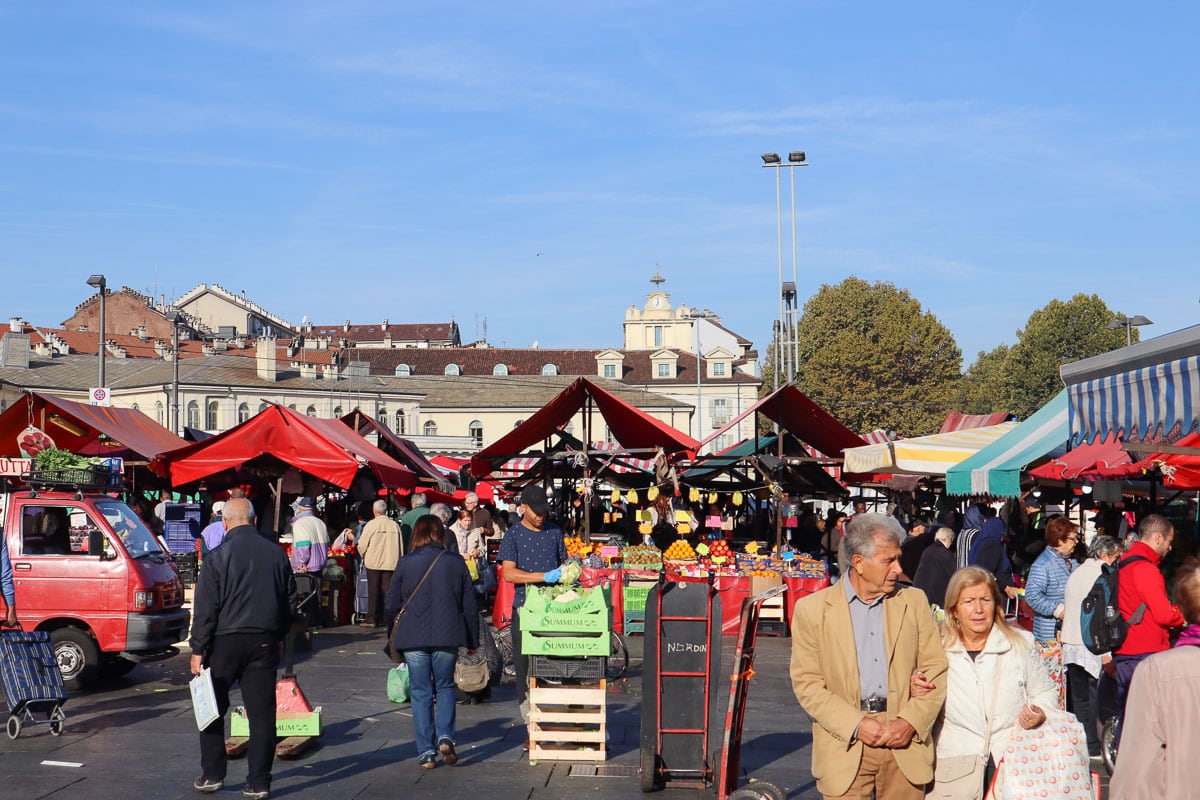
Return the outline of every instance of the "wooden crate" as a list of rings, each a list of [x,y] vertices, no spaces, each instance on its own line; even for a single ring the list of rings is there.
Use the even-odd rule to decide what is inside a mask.
[[[782,594],[763,602],[760,606],[759,616],[760,620],[785,620],[785,608],[784,595]]]
[[[606,760],[606,683],[603,679],[596,684],[587,686],[560,686],[548,684],[537,678],[530,678],[528,727],[530,744],[529,757],[531,765],[541,760],[552,761],[597,762]]]

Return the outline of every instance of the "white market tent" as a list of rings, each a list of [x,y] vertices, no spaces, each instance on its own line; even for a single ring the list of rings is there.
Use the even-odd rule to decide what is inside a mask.
[[[944,475],[949,469],[998,439],[1016,427],[1018,422],[1006,422],[997,425],[942,433],[845,449],[843,469],[847,472],[934,475]]]

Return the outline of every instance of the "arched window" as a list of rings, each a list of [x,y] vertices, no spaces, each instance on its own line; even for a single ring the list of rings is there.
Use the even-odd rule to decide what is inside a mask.
[[[258,408],[258,413],[261,413],[267,410],[269,404],[265,402],[261,402]]]
[[[457,376],[461,374],[461,371],[458,365],[453,363],[449,363],[451,364],[447,364],[444,370],[444,374],[448,376]]]
[[[244,423],[250,419],[250,409],[248,404],[244,402],[238,405],[237,414],[238,423]]]
[[[208,402],[206,409],[205,430],[216,430],[218,427],[218,413],[219,407],[217,401],[213,400]]]
[[[288,404],[287,408],[292,411],[297,411],[297,407],[293,402],[292,404]]]
[[[523,424],[525,420],[523,419],[519,419],[514,423],[513,428],[515,429],[519,427]]]
[[[188,402],[186,409],[186,423],[188,427],[196,428],[200,428],[200,410],[198,402],[193,400]]]
[[[559,374],[557,367],[553,364],[544,364],[540,373],[544,376],[555,376]]]
[[[334,408],[333,415],[335,419],[340,419],[343,415],[343,408],[339,405]]]
[[[509,370],[507,365],[503,364],[496,364],[493,369],[493,376],[505,376],[509,375]]]
[[[155,417],[157,422],[165,427],[166,423],[165,416],[165,408],[163,403],[160,401],[155,403]]]
[[[317,408],[313,405],[309,405],[306,410],[306,415],[310,417],[317,417]]]
[[[405,435],[406,431],[406,421],[403,409],[398,409],[395,414],[395,423],[394,432],[400,435]]]
[[[389,419],[389,413],[385,407],[380,407],[377,413],[377,420],[379,424],[385,427],[388,427]]]
[[[483,441],[483,428],[482,423],[478,420],[473,420],[469,425],[468,432],[474,447],[482,447]]]
[[[138,404],[137,403],[133,403],[131,407],[133,411],[139,411],[140,409]],[[3,404],[4,403],[0,402],[0,411],[4,410],[3,409]]]
[[[394,371],[394,375],[398,377],[403,377],[410,376],[412,373],[410,365],[401,363],[397,365]]]
[[[423,432],[425,436],[437,436],[437,426],[435,422],[430,419],[423,424]]]

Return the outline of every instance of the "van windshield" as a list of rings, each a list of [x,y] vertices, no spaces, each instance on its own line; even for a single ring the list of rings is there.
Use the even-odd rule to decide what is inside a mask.
[[[113,530],[121,539],[125,548],[133,558],[139,557],[163,552],[157,539],[131,509],[122,502],[111,499],[95,500],[95,505],[107,521]]]

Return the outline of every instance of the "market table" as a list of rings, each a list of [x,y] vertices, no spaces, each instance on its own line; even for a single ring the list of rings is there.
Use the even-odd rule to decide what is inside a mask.
[[[790,631],[794,606],[801,598],[814,593],[831,585],[830,579],[826,577],[821,578],[790,576],[785,575],[783,580],[787,588],[785,603],[787,624]]]

